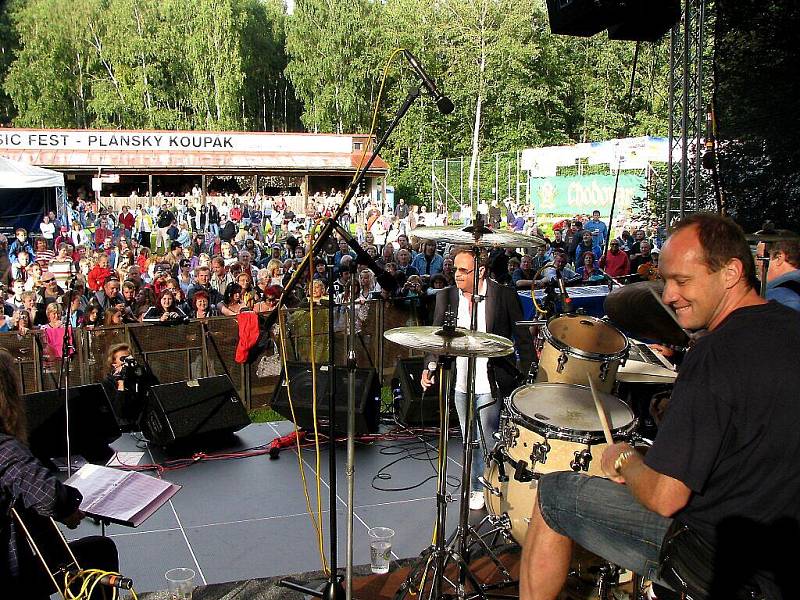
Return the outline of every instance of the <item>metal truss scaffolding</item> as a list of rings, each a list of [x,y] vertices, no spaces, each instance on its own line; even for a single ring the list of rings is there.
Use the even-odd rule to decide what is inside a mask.
[[[704,33],[707,0],[684,0],[681,19],[673,28],[671,34],[670,60],[669,119],[669,138],[670,156],[668,162],[669,185],[666,207],[666,221],[667,227],[687,215],[701,209],[701,138],[704,113],[703,89],[704,73],[703,65]]]

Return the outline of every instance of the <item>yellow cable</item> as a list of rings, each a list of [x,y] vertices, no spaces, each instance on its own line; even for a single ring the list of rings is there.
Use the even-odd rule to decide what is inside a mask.
[[[538,303],[536,299],[535,294],[534,283],[540,274],[547,268],[553,266],[553,263],[547,263],[538,270],[534,276],[533,281],[531,285],[531,295],[534,306],[538,314],[544,316],[546,313]]]
[[[310,325],[309,346],[312,377],[312,414],[314,433],[315,460],[317,503],[317,511],[319,522],[322,523],[321,474],[320,476],[321,460],[317,414],[317,377],[315,353],[314,304],[314,270],[312,266],[312,253],[314,237],[319,221],[312,228],[310,241],[307,252],[309,266],[308,270],[309,278],[309,311]],[[330,574],[324,551],[324,535],[321,527],[318,533],[319,548],[325,574]],[[336,510],[334,505],[330,510]]]
[[[302,452],[299,435],[299,430],[296,424],[296,420],[291,393],[291,389],[287,378],[287,397],[295,433],[295,441],[297,453],[299,469],[303,486],[304,496],[308,513],[317,536],[318,542],[322,538],[321,523],[317,521],[314,511],[312,510],[310,497],[308,491],[308,487],[302,460]],[[285,337],[285,324],[283,311],[279,312],[281,355],[284,372],[288,378],[287,365],[287,353]],[[324,555],[324,550],[320,553],[323,570],[327,569],[326,557]]]

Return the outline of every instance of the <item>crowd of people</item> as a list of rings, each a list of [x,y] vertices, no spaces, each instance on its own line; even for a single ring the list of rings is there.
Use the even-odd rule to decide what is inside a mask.
[[[36,233],[18,227],[12,240],[0,235],[0,270],[6,294],[0,330],[24,332],[34,328],[58,329],[69,319],[70,326],[90,328],[136,322],[173,322],[219,315],[231,316],[243,311],[267,312],[273,309],[309,249],[310,238],[324,219],[331,216],[342,201],[342,192],[319,193],[309,198],[304,216],[293,213],[284,195],[243,197],[228,195],[202,202],[196,187],[186,199],[161,198],[151,207],[126,205],[115,214],[79,197],[72,202],[71,215],[60,218],[51,212],[43,217]],[[431,323],[434,294],[455,282],[452,250],[444,244],[415,238],[412,231],[430,224],[448,223],[446,213],[426,213],[400,199],[394,208],[382,207],[370,197],[356,196],[339,219],[366,253],[397,282],[391,289],[382,289],[371,270],[367,270],[345,239],[336,239],[335,247],[329,247],[331,268],[320,255],[313,259],[312,282],[296,286],[285,304],[291,307],[320,301],[328,296],[328,279],[333,278],[334,302],[345,303],[353,292],[359,305],[378,298],[402,303],[417,310],[420,322]],[[557,221],[546,234],[527,214],[526,206],[505,205],[505,216],[495,203],[484,207],[487,222],[494,227],[520,230],[547,239],[544,246],[493,251],[488,258],[492,277],[499,283],[518,289],[547,286],[558,274],[575,283],[597,283],[631,275],[647,278],[657,275],[659,250],[663,238],[661,230],[625,229],[608,241],[609,230],[599,213]],[[796,270],[796,252],[783,252],[787,269]]]

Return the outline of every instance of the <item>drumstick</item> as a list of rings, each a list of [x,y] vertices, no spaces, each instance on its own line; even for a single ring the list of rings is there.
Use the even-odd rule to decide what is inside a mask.
[[[588,378],[593,399],[602,425],[605,438],[607,443],[611,445],[614,443],[609,424],[607,414],[598,394],[592,377],[589,374]]]

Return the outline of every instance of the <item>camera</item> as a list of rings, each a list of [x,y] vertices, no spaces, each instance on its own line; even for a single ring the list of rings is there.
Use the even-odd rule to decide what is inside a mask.
[[[117,378],[124,380],[139,379],[145,376],[146,372],[145,367],[138,362],[136,360],[133,356],[127,356],[122,359],[122,367]]]

